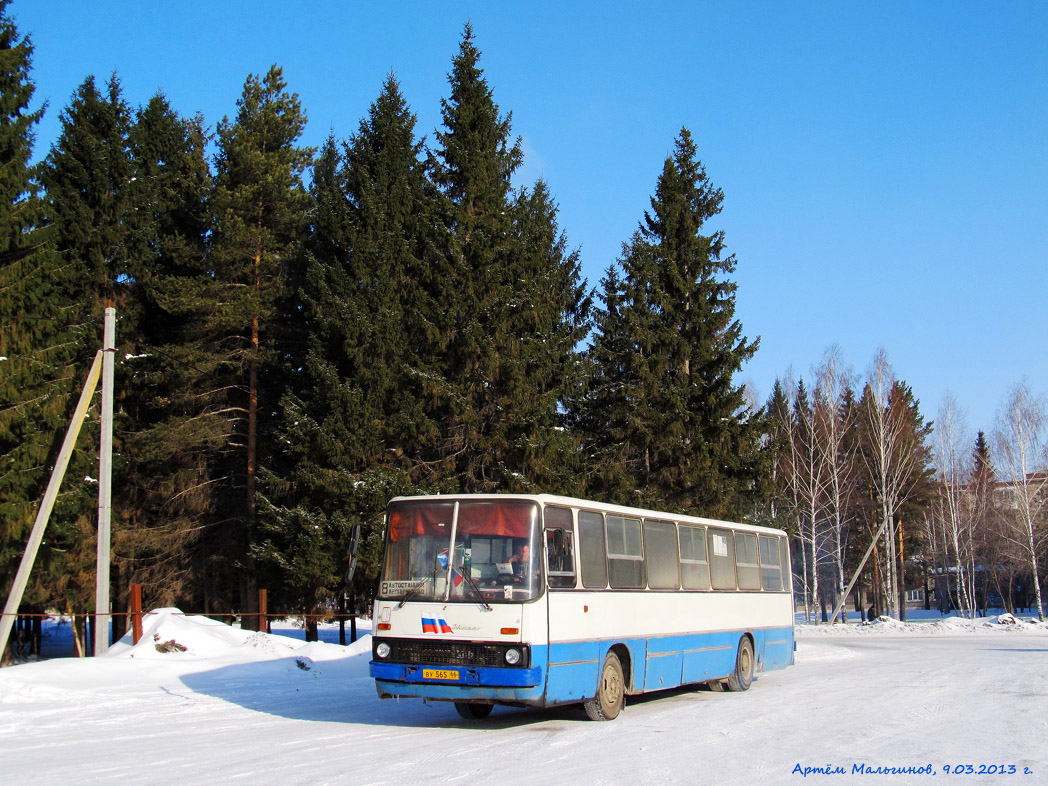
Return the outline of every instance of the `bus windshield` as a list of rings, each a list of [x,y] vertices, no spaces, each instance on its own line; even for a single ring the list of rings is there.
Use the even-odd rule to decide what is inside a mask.
[[[462,501],[426,499],[394,501],[387,510],[387,544],[378,597],[390,599],[477,603],[519,602],[534,599],[541,591],[541,565],[538,535],[538,507],[534,502],[521,500]]]

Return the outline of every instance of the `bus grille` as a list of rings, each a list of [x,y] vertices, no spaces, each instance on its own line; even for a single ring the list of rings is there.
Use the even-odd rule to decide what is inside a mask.
[[[503,654],[505,647],[493,644],[458,642],[407,640],[397,640],[389,660],[395,662],[403,663],[498,667],[504,665]],[[386,641],[393,645],[393,640]]]

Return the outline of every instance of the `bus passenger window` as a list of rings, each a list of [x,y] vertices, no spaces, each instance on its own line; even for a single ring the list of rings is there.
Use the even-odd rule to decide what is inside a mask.
[[[756,535],[745,533],[737,532],[733,534],[735,538],[738,584],[740,590],[761,590],[760,568],[758,563],[757,540]]]
[[[787,540],[783,537],[778,537],[779,546],[781,573],[784,585],[783,586],[784,591],[792,592],[793,586],[793,581],[792,568],[789,557],[788,546]]]
[[[762,590],[780,592],[783,588],[778,543],[779,538],[766,536],[759,536],[759,544]]]
[[[606,521],[609,583],[612,588],[641,589],[645,588],[645,582],[641,528],[641,520],[608,515]]]
[[[681,525],[679,529],[681,576],[684,589],[699,590],[710,590],[710,577],[706,546],[706,534],[704,528]]]
[[[672,522],[646,519],[643,526],[645,561],[649,587],[653,589],[679,589],[678,558],[676,527]]]
[[[730,531],[710,528],[707,532],[711,579],[713,588],[719,590],[736,590],[734,539]]]
[[[578,513],[578,524],[581,573],[583,587],[603,589],[607,587],[607,562],[605,552],[605,547],[603,517],[601,514],[582,511]]]

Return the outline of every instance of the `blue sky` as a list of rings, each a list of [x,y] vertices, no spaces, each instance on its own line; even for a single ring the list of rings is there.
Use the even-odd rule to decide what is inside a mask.
[[[174,2],[14,0],[8,10],[35,44],[34,79],[49,109],[38,130],[38,153],[43,156],[58,133],[58,115],[86,75],[119,74],[128,101],[137,106],[161,89],[182,114],[201,112],[211,127],[234,110],[246,76],[278,63],[309,114],[306,144],[320,144],[332,130],[340,139],[352,133],[391,70],[419,119],[418,132],[431,140],[465,20],[472,20],[487,77],[502,111],[510,111],[527,156],[518,183],[544,177],[560,205],[560,222],[571,246],[580,248],[586,277],[595,286],[641,219],[675,135],[683,125],[691,130],[710,179],[725,192],[724,211],[709,228],[725,230],[728,249],[737,255],[737,313],[749,337],[761,336],[761,348],[742,373],[763,400],[786,369],[806,378],[829,344],[838,344],[856,372],[862,375],[878,347],[885,347],[899,377],[911,384],[929,420],[948,390],[967,411],[970,429],[989,429],[1009,387],[1025,377],[1036,392],[1047,394],[1048,274],[1048,4],[1031,0],[1012,2],[521,2]]]

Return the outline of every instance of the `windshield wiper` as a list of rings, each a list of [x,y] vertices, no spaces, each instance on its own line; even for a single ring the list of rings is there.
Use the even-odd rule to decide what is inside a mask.
[[[434,580],[438,566],[435,566],[429,577],[423,578],[419,582],[406,592],[404,596],[396,607],[398,609],[402,608],[406,602],[423,588],[427,582]]]
[[[469,573],[456,569],[455,571],[458,575],[463,577],[476,595],[479,601],[484,607],[486,609],[490,611],[492,608],[485,600],[479,588]]]

